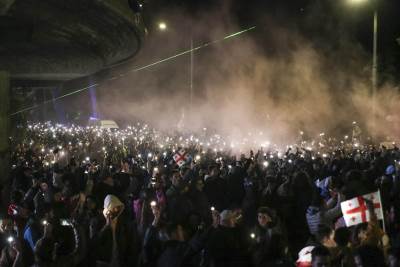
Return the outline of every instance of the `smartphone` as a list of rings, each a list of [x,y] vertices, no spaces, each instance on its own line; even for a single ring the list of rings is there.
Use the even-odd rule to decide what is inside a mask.
[[[71,225],[68,220],[64,219],[61,219],[60,222],[61,225],[64,226],[70,226]]]

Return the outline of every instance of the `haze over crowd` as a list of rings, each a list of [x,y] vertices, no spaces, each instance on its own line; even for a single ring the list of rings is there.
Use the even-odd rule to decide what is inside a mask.
[[[189,95],[190,73],[190,55],[188,54],[137,72],[129,72],[123,77],[112,82],[105,83],[98,87],[97,108],[103,117],[129,122],[135,119],[143,120],[158,128],[171,130],[184,120],[185,129],[198,130],[207,127],[221,133],[240,136],[247,135],[249,131],[261,131],[271,140],[278,142],[285,140],[293,140],[301,130],[313,137],[323,132],[341,135],[351,130],[352,121],[356,121],[364,128],[364,133],[373,131],[381,137],[392,136],[399,132],[393,115],[398,114],[398,86],[384,81],[380,83],[377,98],[375,127],[373,128],[371,86],[371,52],[364,49],[357,43],[350,42],[345,35],[341,35],[336,44],[317,45],[302,34],[294,27],[283,25],[266,16],[260,25],[247,25],[256,26],[255,30],[198,50],[194,54],[194,94],[193,105],[190,105]],[[194,17],[183,17],[179,10],[173,10],[163,20],[171,23],[165,33],[152,33],[137,60],[133,61],[127,69],[133,69],[186,50],[190,47],[190,39],[192,35],[195,47],[209,41],[220,39],[228,34],[242,30],[229,15],[229,6],[216,11]]]

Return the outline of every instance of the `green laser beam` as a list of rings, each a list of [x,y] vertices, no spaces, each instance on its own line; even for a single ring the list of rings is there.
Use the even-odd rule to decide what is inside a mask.
[[[154,66],[174,59],[179,57],[201,49],[205,48],[209,46],[223,41],[240,35],[255,29],[257,27],[255,26],[248,28],[228,35],[220,39],[218,39],[205,43],[193,48],[179,53],[174,55],[143,66],[132,69],[126,72],[110,78],[105,81],[115,80],[122,77],[126,74],[130,72],[136,72],[153,67]],[[46,100],[43,102],[30,107],[25,108],[10,114],[10,116],[14,116],[18,114],[32,110],[44,105],[48,104],[72,95],[79,93],[96,86],[101,85],[97,83],[76,90],[54,98]]]

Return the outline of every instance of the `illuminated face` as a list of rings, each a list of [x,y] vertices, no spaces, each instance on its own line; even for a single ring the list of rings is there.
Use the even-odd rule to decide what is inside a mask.
[[[9,232],[13,230],[13,221],[10,219],[3,219],[1,222],[0,227],[0,231],[3,232]]]
[[[258,222],[261,227],[266,227],[269,222],[273,222],[272,221],[271,217],[268,216],[268,214],[262,213],[258,213]]]
[[[122,167],[121,167],[124,172],[128,172],[129,170],[129,164],[125,162],[125,163],[122,164]]]
[[[365,240],[367,237],[367,232],[363,230],[360,230],[359,234],[358,232],[358,237],[360,241]]]

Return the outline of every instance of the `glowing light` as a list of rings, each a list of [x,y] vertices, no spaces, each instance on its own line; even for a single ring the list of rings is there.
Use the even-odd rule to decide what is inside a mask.
[[[349,0],[347,1],[351,4],[358,4],[366,2],[368,0]],[[355,123],[354,121],[353,124]]]
[[[269,162],[268,161],[264,161],[263,164],[264,167],[268,167],[269,166]]]
[[[253,233],[251,233],[250,236],[252,239],[255,239],[256,235]]]
[[[151,201],[150,205],[151,207],[155,207],[157,204],[157,202],[153,200],[154,201]]]
[[[167,26],[165,22],[161,22],[158,24],[158,28],[163,31],[165,31],[167,28]]]

